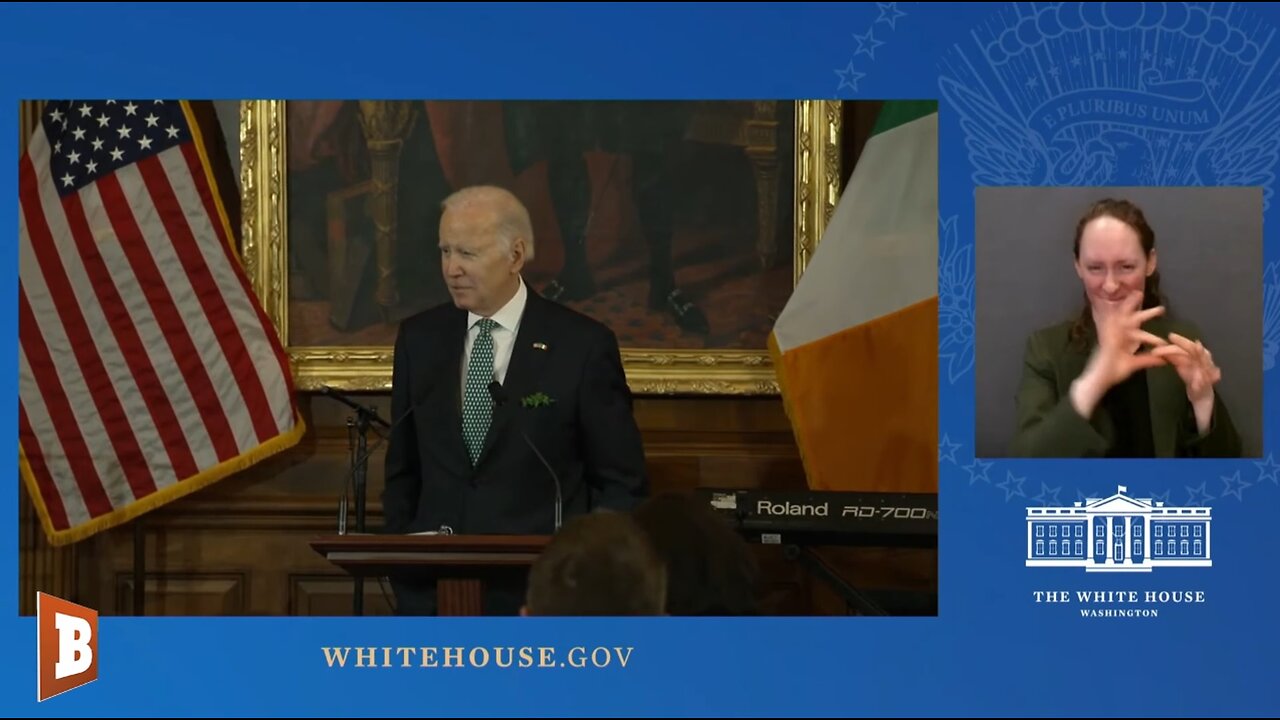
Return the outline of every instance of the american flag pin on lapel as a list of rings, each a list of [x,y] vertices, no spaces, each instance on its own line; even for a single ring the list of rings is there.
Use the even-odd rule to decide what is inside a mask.
[[[543,343],[539,342],[534,342],[532,347],[538,350],[547,350],[547,346]]]

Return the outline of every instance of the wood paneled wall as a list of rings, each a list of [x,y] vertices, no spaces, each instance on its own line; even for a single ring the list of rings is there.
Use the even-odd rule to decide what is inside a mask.
[[[321,397],[305,396],[303,403],[311,433],[297,448],[146,516],[142,521],[145,552],[144,614],[152,615],[343,615],[351,612],[353,583],[309,548],[310,538],[335,531],[341,484],[350,469],[345,409]],[[641,399],[636,403],[655,492],[691,490],[698,487],[804,489],[804,473],[780,403],[772,399]],[[100,534],[77,545],[69,562],[64,554],[32,553],[28,560],[45,564],[26,578],[24,593],[33,595],[33,587],[66,593],[106,615],[134,613],[135,527],[130,525]],[[860,588],[917,592],[936,592],[935,551],[830,549],[822,551],[844,578]],[[839,614],[846,611],[837,595],[772,546],[756,546],[765,574],[764,603],[772,614]],[[372,528],[381,524],[381,452],[376,453],[369,467],[368,520]],[[387,588],[365,582],[365,614],[388,614]],[[372,395],[366,399],[386,417],[389,413],[386,397]],[[39,531],[28,517],[24,522],[24,538]]]
[[[309,548],[309,539],[336,531],[338,502],[350,467],[346,408],[322,397],[303,395],[300,401],[310,432],[298,447],[145,516],[139,522],[97,535],[69,548],[49,548],[25,492],[20,491],[20,611],[33,614],[36,590],[44,590],[98,609],[101,614],[194,615],[343,615],[351,613],[353,582]],[[699,487],[805,489],[804,473],[786,415],[778,398],[642,398],[636,400],[636,414],[644,437],[654,492],[687,491]],[[824,560],[848,582],[864,590],[926,594],[924,603],[911,599],[902,612],[934,612],[927,595],[937,590],[936,551],[830,548],[821,550]],[[843,614],[848,610],[834,592],[772,546],[756,546],[764,571],[764,609],[771,614]],[[368,517],[371,528],[381,525],[382,455],[379,450],[369,464]],[[846,116],[845,179],[871,126],[870,118]],[[374,582],[364,583],[365,614],[389,614],[389,588]],[[365,400],[389,418],[388,396],[371,393]],[[141,559],[145,577],[143,588],[135,588],[137,560]],[[24,104],[23,140],[34,113]],[[137,535],[144,539],[142,558],[135,557]]]

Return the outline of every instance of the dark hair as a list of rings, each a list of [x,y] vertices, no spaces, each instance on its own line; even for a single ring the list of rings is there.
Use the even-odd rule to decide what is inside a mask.
[[[758,565],[751,545],[707,504],[690,495],[667,493],[648,499],[633,512],[637,521],[645,529],[667,568],[667,614],[674,616],[741,616],[758,614]]]
[[[666,572],[662,562],[642,528],[627,514],[602,510],[568,519],[532,565],[529,575],[526,608],[530,615],[557,616],[624,616],[665,614]]]
[[[1132,202],[1122,199],[1106,198],[1093,203],[1078,222],[1073,241],[1073,256],[1078,262],[1083,232],[1088,224],[1101,217],[1110,217],[1125,223],[1137,233],[1144,253],[1148,258],[1155,248],[1155,232],[1148,223],[1142,210]],[[1084,348],[1095,331],[1091,308],[1086,295],[1084,306],[1072,326],[1069,340]],[[1144,286],[1143,309],[1155,307],[1166,303],[1161,293],[1158,269],[1145,278]]]

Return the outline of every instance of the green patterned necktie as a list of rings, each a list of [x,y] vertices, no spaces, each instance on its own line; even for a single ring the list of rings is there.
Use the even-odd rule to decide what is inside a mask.
[[[463,432],[473,466],[478,461],[492,418],[492,400],[488,391],[488,385],[494,378],[494,344],[491,332],[498,324],[491,319],[485,317],[476,323],[479,331],[471,352],[465,385],[463,409]]]

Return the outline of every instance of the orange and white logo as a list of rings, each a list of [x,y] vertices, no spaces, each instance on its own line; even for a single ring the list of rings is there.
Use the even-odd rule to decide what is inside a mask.
[[[38,701],[43,701],[96,680],[98,676],[98,612],[44,593],[38,593],[37,605],[38,645]]]

